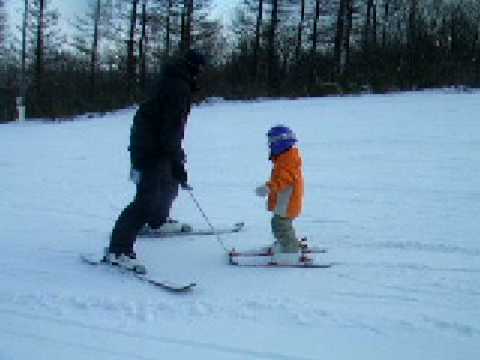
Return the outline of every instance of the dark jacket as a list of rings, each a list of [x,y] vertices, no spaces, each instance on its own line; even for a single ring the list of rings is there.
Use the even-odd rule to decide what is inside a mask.
[[[134,118],[130,134],[130,144],[129,148],[132,166],[137,169],[142,170],[154,165],[159,159],[167,159],[173,162],[182,164],[185,157],[182,144],[187,117],[191,109],[192,93],[195,88],[194,79],[185,61],[178,58],[176,61],[165,65],[161,74],[155,94],[148,100],[141,104]]]

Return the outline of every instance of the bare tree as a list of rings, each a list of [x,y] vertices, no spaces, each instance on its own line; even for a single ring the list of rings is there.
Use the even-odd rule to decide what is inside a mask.
[[[135,40],[137,21],[137,8],[139,0],[131,0],[131,10],[129,32],[129,36],[127,42],[127,93],[129,94],[129,98],[133,101],[136,97],[136,67],[135,44]]]
[[[342,63],[342,59],[344,50],[343,48],[345,32],[345,28],[347,8],[347,0],[340,0],[338,5],[336,25],[335,41],[334,52],[334,56],[338,74],[341,73],[343,68]]]
[[[0,123],[9,120],[8,102],[9,102],[7,89],[4,87],[7,82],[6,76],[7,72],[7,60],[5,55],[6,53],[6,40],[7,18],[3,0],[0,0],[0,85]]]
[[[183,50],[190,49],[192,41],[193,22],[194,2],[193,0],[184,0],[182,16],[182,38],[180,48]]]
[[[26,103],[25,97],[27,88],[26,79],[26,67],[27,45],[27,30],[28,24],[29,4],[29,0],[25,0],[24,5],[23,19],[22,30],[22,38],[21,61],[21,76],[20,95],[25,105],[25,101]]]
[[[233,29],[240,44],[242,56],[246,58],[246,65],[249,74],[258,87],[259,75],[259,69],[261,61],[262,50],[264,41],[266,8],[267,0],[243,0],[241,4],[237,7],[237,11],[233,21]]]
[[[94,15],[94,25],[92,47],[91,51],[90,66],[90,85],[91,87],[90,92],[91,96],[95,96],[96,92],[96,72],[98,61],[98,54],[99,34],[99,30],[101,10],[101,0],[96,0],[96,3]]]
[[[258,80],[257,76],[258,72],[259,60],[260,45],[261,33],[263,22],[263,14],[264,0],[257,0],[258,4],[256,23],[255,32],[254,56],[253,72],[254,78],[253,79]]]
[[[38,8],[36,30],[36,49],[35,72],[35,80],[38,92],[42,93],[43,78],[44,66],[44,46],[45,8],[45,0],[38,0]]]
[[[364,43],[364,47],[367,48],[372,44],[376,44],[376,4],[375,0],[366,0],[366,14],[365,19],[363,39]]]
[[[141,21],[142,27],[141,36],[139,44],[139,48],[140,70],[140,77],[139,81],[141,90],[145,91],[147,71],[146,66],[146,60],[147,56],[146,55],[147,33],[147,18],[148,20],[147,11],[147,0],[142,0],[142,10]]]
[[[103,0],[89,0],[87,11],[83,16],[77,16],[73,23],[74,33],[71,45],[82,58],[80,62],[88,63],[89,100],[92,105],[98,97],[98,83],[99,69],[102,64],[102,47],[105,47],[107,35],[111,25],[111,20],[112,2]]]
[[[31,36],[27,35],[31,40],[34,56],[34,78],[36,82],[41,84],[45,70],[47,65],[53,64],[58,53],[62,51],[65,42],[65,38],[62,34],[59,28],[59,21],[60,15],[57,9],[53,9],[49,7],[49,3],[45,0],[32,0],[29,4],[29,20],[27,26],[27,31]]]
[[[318,25],[320,17],[320,0],[315,0],[315,6],[313,22],[312,46],[311,48],[312,50],[312,55],[315,55],[317,51],[318,31]]]
[[[269,30],[268,37],[268,57],[267,61],[268,65],[268,82],[271,89],[276,87],[277,74],[276,43],[277,37],[278,15],[279,10],[278,3],[279,0],[271,0],[271,9]]]
[[[180,49],[183,50],[194,48],[206,49],[212,47],[212,45],[218,38],[219,34],[212,32],[212,29],[217,30],[222,29],[218,21],[210,18],[210,12],[212,5],[212,0],[184,0],[182,14],[182,40],[180,45]]]
[[[47,88],[47,82],[51,82],[51,79],[46,72],[55,71],[56,67],[63,66],[62,55],[65,49],[66,39],[59,27],[60,13],[55,9],[50,7],[48,2],[44,0],[31,0],[29,3],[25,2],[28,7],[28,18],[25,16],[25,57],[26,63],[31,58],[31,62],[25,64],[25,72],[29,72],[26,68],[32,65],[33,83],[32,93],[33,97],[30,100],[30,108],[35,116],[41,116],[51,108],[52,96],[50,83]]]
[[[5,48],[6,40],[7,20],[7,14],[5,10],[5,4],[4,0],[0,0],[0,55],[3,54]]]
[[[382,47],[385,48],[387,44],[387,34],[389,30],[390,16],[390,0],[384,0],[383,9],[383,19],[382,40]]]
[[[353,20],[356,0],[340,0],[338,5],[335,37],[334,54],[337,75],[343,75],[345,69],[348,64],[350,59],[351,41],[351,37],[353,29]]]
[[[300,55],[302,48],[302,43],[303,33],[305,21],[305,0],[300,0],[300,19],[298,25],[297,38],[297,42],[296,49],[295,53],[297,61],[300,57]],[[319,2],[319,0],[315,1]]]
[[[167,3],[166,16],[165,37],[165,53],[167,57],[170,55],[171,49],[171,20],[173,12],[173,0],[167,0],[166,5]]]
[[[343,42],[344,52],[344,57],[341,63],[341,74],[349,64],[350,60],[351,46],[351,37],[353,29],[354,2],[357,0],[347,0],[346,26],[345,29]]]

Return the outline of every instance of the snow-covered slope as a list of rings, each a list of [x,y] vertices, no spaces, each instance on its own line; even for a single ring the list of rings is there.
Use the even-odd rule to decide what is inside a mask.
[[[480,222],[480,93],[460,94],[439,92],[249,103],[222,103],[199,106],[192,111],[185,142],[190,179],[196,196],[212,223],[218,226],[242,220],[246,222],[245,232],[221,237],[226,246],[245,250],[272,242],[264,201],[255,197],[252,190],[269,176],[265,132],[273,124],[286,123],[297,132],[305,163],[306,193],[304,214],[295,223],[298,233],[308,236],[313,244],[330,248],[319,260],[339,262],[332,269],[255,269],[230,267],[215,236],[160,240],[140,239],[136,249],[154,277],[199,283],[195,291],[178,297],[107,269],[89,267],[79,262],[78,253],[101,251],[118,214],[131,199],[134,189],[128,178],[127,141],[133,110],[125,110],[97,119],[79,119],[73,122],[8,124],[0,126],[0,225],[2,246],[0,260],[0,360],[81,359],[341,359],[476,359],[480,354]],[[189,196],[182,192],[173,211],[173,216],[205,228],[204,221]]]

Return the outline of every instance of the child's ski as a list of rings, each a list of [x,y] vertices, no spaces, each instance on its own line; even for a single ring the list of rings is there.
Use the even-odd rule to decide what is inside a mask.
[[[271,261],[270,259],[266,261],[261,262],[251,261],[239,261],[239,259],[231,258],[229,260],[229,264],[240,267],[263,268],[329,268],[333,266],[333,263],[327,263],[323,264],[314,262],[308,262],[300,261],[294,264],[278,264]]]
[[[245,250],[238,251],[234,248],[230,251],[229,256],[243,257],[254,256],[273,256],[273,251],[272,246],[265,246],[257,249]],[[299,249],[302,255],[311,254],[327,253],[328,250],[325,248],[313,246],[310,246],[306,237],[302,237],[298,242]]]
[[[318,263],[308,264],[303,263],[295,264],[277,264],[273,263],[257,264],[249,264],[241,263],[243,264],[235,263],[231,263],[231,266],[232,265],[240,267],[261,268],[329,268],[333,266],[333,263],[325,264],[316,264]]]
[[[250,250],[243,250],[239,251],[233,248],[230,252],[231,256],[241,257],[256,256],[273,256],[272,248],[267,246],[262,248]],[[327,249],[318,247],[310,247],[306,248],[302,248],[301,251],[302,254],[312,254],[327,253]]]
[[[298,261],[289,264],[275,263],[273,260],[271,252],[260,252],[254,253],[240,252],[233,250],[229,252],[228,257],[229,264],[241,267],[250,267],[273,268],[328,268],[334,265],[331,263],[318,263],[308,257],[308,253],[303,253],[299,254]]]
[[[179,284],[168,281],[161,281],[151,278],[146,274],[139,273],[127,268],[108,264],[101,259],[99,259],[96,255],[90,254],[81,254],[80,259],[85,263],[94,266],[101,266],[99,265],[107,266],[121,270],[118,272],[132,274],[136,278],[142,281],[171,292],[178,293],[189,291],[195,287],[196,283]]]

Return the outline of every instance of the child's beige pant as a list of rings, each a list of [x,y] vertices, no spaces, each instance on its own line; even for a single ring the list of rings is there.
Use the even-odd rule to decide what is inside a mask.
[[[280,216],[276,214],[272,217],[271,224],[272,232],[277,242],[280,244],[282,252],[293,253],[299,251],[298,241],[296,237],[295,231],[293,227],[292,220],[288,218]]]

